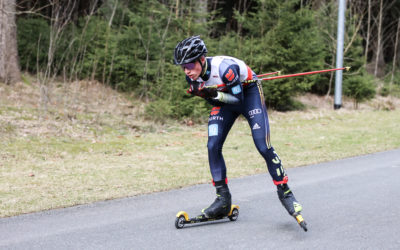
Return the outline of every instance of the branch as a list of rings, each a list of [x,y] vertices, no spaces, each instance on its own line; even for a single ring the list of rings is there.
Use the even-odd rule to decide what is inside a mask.
[[[344,51],[344,54],[346,54],[346,53],[351,46],[357,36],[359,32],[363,17],[364,17],[364,13],[360,18],[356,28],[352,37],[350,41],[346,47]]]

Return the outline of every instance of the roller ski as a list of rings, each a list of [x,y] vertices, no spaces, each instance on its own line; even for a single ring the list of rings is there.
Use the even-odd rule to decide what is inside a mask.
[[[296,200],[292,192],[289,188],[287,184],[279,184],[281,185],[277,185],[277,191],[279,199],[283,205],[290,215],[294,217],[300,226],[304,231],[308,231],[307,224],[301,214],[302,208],[301,204]]]
[[[186,212],[182,211],[177,214],[176,218],[175,225],[177,229],[183,228],[185,224],[191,224],[212,221],[218,220],[226,218],[229,218],[230,221],[236,221],[239,215],[239,206],[231,204],[231,195],[228,187],[226,183],[221,183],[216,183],[216,191],[217,197],[213,203],[209,207],[202,210],[202,214],[198,216],[193,218],[189,218]]]
[[[227,218],[231,221],[236,221],[239,215],[239,206],[235,205],[231,205],[231,207],[230,211],[227,215],[223,216],[219,216],[212,218],[207,218],[205,214],[202,214],[198,216],[193,218],[189,218],[188,214],[184,211],[181,211],[176,215],[175,226],[177,229],[181,229],[187,224],[192,224],[206,222],[214,221],[223,219]]]

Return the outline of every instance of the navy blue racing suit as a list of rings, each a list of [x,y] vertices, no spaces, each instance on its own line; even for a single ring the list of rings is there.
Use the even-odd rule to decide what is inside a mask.
[[[207,86],[219,85],[217,98],[206,98],[206,100],[214,106],[211,111],[208,124],[208,141],[207,145],[208,151],[210,169],[212,176],[214,182],[226,180],[227,175],[226,167],[222,151],[223,145],[228,134],[234,122],[238,116],[242,114],[247,120],[251,129],[253,139],[257,149],[265,160],[270,174],[273,180],[276,185],[288,182],[286,174],[282,166],[281,161],[270,142],[270,131],[268,117],[264,99],[261,81],[257,79],[256,74],[242,61],[233,57],[221,56],[215,57],[207,57],[205,63],[204,69],[200,77],[195,81],[186,76],[189,85],[195,85],[204,84]]]

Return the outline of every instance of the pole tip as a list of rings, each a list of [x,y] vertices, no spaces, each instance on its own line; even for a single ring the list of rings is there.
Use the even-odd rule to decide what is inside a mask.
[[[347,66],[346,68],[345,66],[346,71],[349,71],[351,67]]]

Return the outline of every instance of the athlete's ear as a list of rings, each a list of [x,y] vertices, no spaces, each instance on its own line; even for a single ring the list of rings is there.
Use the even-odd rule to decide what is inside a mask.
[[[201,56],[200,59],[201,63],[203,64],[205,61],[206,60],[205,56]]]

